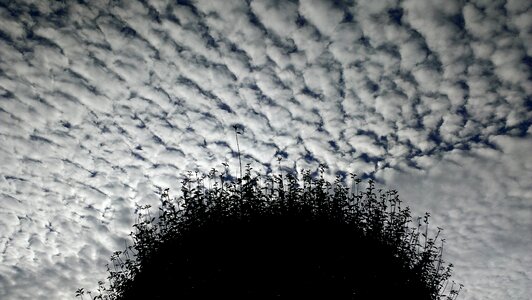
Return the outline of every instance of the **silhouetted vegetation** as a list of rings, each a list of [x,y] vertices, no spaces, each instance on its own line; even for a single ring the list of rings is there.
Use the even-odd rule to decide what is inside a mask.
[[[413,221],[408,207],[403,207],[396,190],[376,190],[373,180],[365,184],[353,173],[347,185],[339,176],[333,183],[325,180],[322,166],[314,178],[309,171],[303,171],[300,179],[290,174],[285,175],[261,176],[252,174],[252,168],[248,165],[241,179],[233,179],[226,171],[221,173],[213,169],[207,176],[189,172],[183,181],[180,196],[172,200],[167,189],[161,194],[161,205],[157,214],[152,215],[148,206],[140,207],[132,236],[135,244],[113,254],[107,283],[101,282],[99,290],[91,294],[80,288],[75,295],[81,297],[88,296],[92,299],[223,299],[264,299],[274,298],[297,299],[455,299],[461,287],[449,282],[452,265],[445,265],[442,259],[443,241],[439,236],[441,229],[431,238],[429,232],[429,214]]]

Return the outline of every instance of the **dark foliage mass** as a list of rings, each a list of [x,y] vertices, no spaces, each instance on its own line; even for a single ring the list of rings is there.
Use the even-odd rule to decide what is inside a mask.
[[[177,198],[171,200],[167,190],[162,193],[159,213],[153,217],[147,207],[139,207],[138,220],[132,233],[134,244],[113,254],[107,284],[102,283],[96,296],[79,288],[77,295],[100,299],[344,299],[456,299],[460,287],[448,283],[452,265],[445,265],[442,260],[443,240],[437,238],[441,229],[431,238],[429,232],[429,215],[413,221],[408,207],[402,207],[397,191],[377,191],[371,179],[363,191],[361,181],[352,173],[349,187],[338,177],[332,184],[324,179],[322,167],[313,179],[310,172],[304,171],[300,180],[292,175],[254,176],[248,164],[243,178],[234,180],[225,172],[221,174],[214,169],[206,176],[189,173],[182,182],[182,194]]]

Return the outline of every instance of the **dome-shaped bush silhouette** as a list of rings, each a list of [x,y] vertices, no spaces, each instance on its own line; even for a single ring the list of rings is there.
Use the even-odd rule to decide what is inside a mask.
[[[448,283],[452,265],[444,265],[442,260],[443,240],[438,240],[439,229],[433,238],[429,238],[429,215],[413,221],[408,207],[402,207],[397,191],[377,191],[371,179],[365,190],[361,190],[361,180],[352,173],[350,188],[339,177],[332,183],[324,179],[322,166],[314,179],[309,171],[303,171],[301,180],[292,175],[254,176],[249,164],[242,179],[234,179],[225,172],[219,173],[213,169],[208,175],[188,174],[182,183],[181,196],[171,199],[166,189],[162,194],[158,216],[152,217],[147,207],[141,207],[132,235],[135,244],[113,254],[107,285],[102,282],[95,299],[375,299],[455,299],[460,289]],[[76,294],[81,297],[87,294],[82,288]]]

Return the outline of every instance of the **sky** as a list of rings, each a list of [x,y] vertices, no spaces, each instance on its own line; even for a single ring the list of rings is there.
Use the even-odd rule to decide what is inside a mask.
[[[76,288],[92,288],[107,276],[105,265],[113,251],[123,249],[133,225],[135,204],[158,204],[160,190],[168,187],[176,195],[182,175],[188,170],[208,171],[228,163],[232,171],[238,169],[233,124],[245,129],[239,140],[243,161],[261,172],[276,171],[279,156],[285,168],[308,169],[326,163],[329,176],[351,172],[375,179],[384,188],[395,188],[417,216],[430,211],[434,226],[443,226],[446,241],[444,258],[455,265],[453,279],[465,285],[459,299],[531,299],[532,291],[532,91],[532,2],[523,0],[447,1],[426,0],[338,1],[155,1],[0,1],[0,299],[74,299]]]

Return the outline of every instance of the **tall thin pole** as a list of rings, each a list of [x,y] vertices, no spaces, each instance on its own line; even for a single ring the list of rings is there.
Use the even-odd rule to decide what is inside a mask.
[[[238,134],[241,134],[237,131],[237,127],[235,124],[233,127],[235,131],[235,135],[237,146],[239,162],[240,180],[241,182],[242,180],[242,169],[241,156],[239,146],[238,138]]]
[[[237,125],[234,125],[233,127],[235,131],[235,135],[237,146],[239,162],[240,174],[239,182],[240,198],[240,214],[242,214],[242,203],[243,199],[242,182],[242,168],[241,157],[238,139],[238,134],[240,134],[237,129]]]

